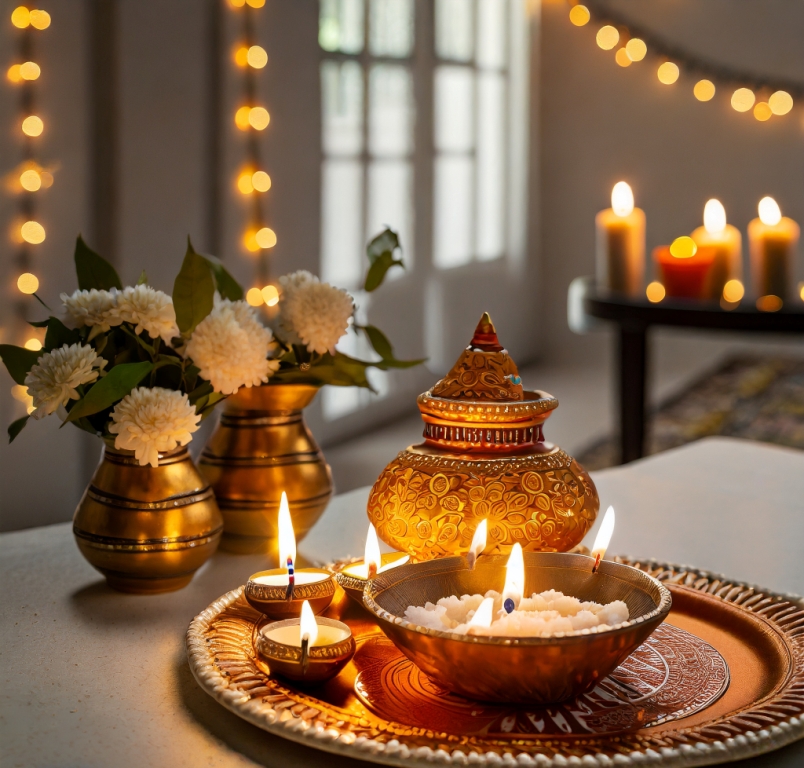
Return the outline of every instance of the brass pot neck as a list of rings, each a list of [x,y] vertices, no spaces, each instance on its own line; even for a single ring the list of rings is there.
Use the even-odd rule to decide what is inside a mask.
[[[315,397],[320,387],[312,384],[268,384],[262,386],[241,388],[238,392],[227,399],[225,406],[225,413],[233,415],[240,414],[269,415],[286,414],[300,411],[311,403]]]
[[[114,441],[108,438],[104,438],[104,448],[103,459],[116,464],[141,466],[135,456],[135,452],[131,450],[121,449],[114,448]],[[173,450],[159,453],[158,465],[163,466],[176,463],[189,459],[189,450],[187,446],[179,446]]]

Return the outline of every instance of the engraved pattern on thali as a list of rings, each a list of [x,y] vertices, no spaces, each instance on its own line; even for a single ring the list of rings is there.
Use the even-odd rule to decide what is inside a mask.
[[[490,460],[457,459],[404,450],[388,466],[371,490],[367,508],[369,517],[381,539],[394,548],[408,553],[415,561],[468,552],[474,531],[481,520],[488,519],[490,543],[506,549],[518,541],[525,551],[567,551],[580,542],[595,520],[599,505],[598,497],[586,472],[561,449],[550,453]]]
[[[425,765],[437,761],[443,764],[465,765],[473,753],[473,765],[500,766],[506,753],[525,766],[566,766],[568,757],[582,758],[586,766],[610,766],[613,758],[621,765],[637,765],[649,760],[667,766],[693,766],[741,759],[767,752],[804,737],[804,602],[798,597],[785,596],[698,570],[649,561],[644,562],[619,559],[668,584],[680,585],[716,597],[768,622],[791,652],[790,674],[776,691],[741,710],[699,724],[662,727],[659,732],[642,730],[618,735],[508,738],[464,736],[385,721],[366,710],[356,711],[334,706],[314,695],[285,685],[259,668],[252,646],[252,632],[260,616],[242,599],[242,587],[223,596],[195,618],[187,632],[187,647],[190,667],[199,684],[222,705],[261,728],[312,747],[361,759],[380,759],[385,763],[403,766]]]
[[[398,653],[388,640],[374,641],[386,645],[386,654],[377,649],[364,662],[356,656],[355,661],[360,671],[355,681],[355,690],[362,701],[384,719],[424,728],[443,729],[462,735],[506,736],[584,734],[602,735],[652,726],[691,714],[710,705],[725,692],[729,681],[728,667],[722,656],[709,644],[681,629],[665,623],[609,677],[588,693],[572,701],[550,707],[511,706],[479,703],[451,694],[428,678],[410,661]]]

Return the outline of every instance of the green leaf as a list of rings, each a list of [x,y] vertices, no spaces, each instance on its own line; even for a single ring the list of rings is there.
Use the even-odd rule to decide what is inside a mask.
[[[40,351],[31,351],[24,348],[11,345],[4,344],[0,346],[0,356],[13,380],[18,384],[24,384],[25,377],[30,370],[37,361],[42,352]]]
[[[40,328],[47,327],[49,323],[51,318],[40,321],[29,321],[28,324],[33,327]]]
[[[243,299],[244,295],[243,289],[240,285],[223,266],[219,259],[205,254],[205,258],[213,272],[218,292],[224,298],[234,301]]]
[[[386,359],[376,363],[368,364],[372,367],[374,367],[380,370],[399,369],[405,369],[417,366],[427,361],[428,358],[421,358],[423,359],[408,360]]]
[[[189,336],[195,328],[212,310],[215,287],[211,265],[208,260],[196,253],[188,237],[188,248],[181,269],[174,282],[173,299],[178,326],[184,336]]]
[[[94,251],[90,249],[79,234],[77,238],[74,257],[79,288],[83,290],[89,290],[94,288],[100,290],[109,290],[113,288],[122,289],[122,283],[114,267]]]
[[[396,249],[401,247],[397,233],[387,227],[383,232],[371,240],[367,247],[367,254],[370,262],[372,263],[383,254],[388,252],[393,253]]]
[[[143,362],[123,364],[113,367],[107,375],[96,382],[89,390],[87,394],[72,407],[66,421],[72,422],[82,417],[89,416],[104,410],[123,398],[149,374],[153,367],[152,362],[144,361]]]
[[[389,340],[379,329],[374,326],[369,325],[359,327],[364,331],[370,342],[374,350],[384,359],[393,359],[393,349]]]
[[[50,317],[47,325],[47,329],[44,346],[47,352],[65,345],[69,345],[81,342],[79,330],[69,329],[56,317]]]
[[[368,292],[372,292],[381,285],[387,272],[391,267],[396,266],[404,267],[404,263],[400,260],[395,260],[391,251],[385,251],[377,257],[372,263],[367,273],[364,286],[364,290]]]
[[[143,269],[139,278],[137,282],[137,285],[147,285],[148,281],[147,272]]]
[[[9,443],[12,443],[26,425],[30,417],[29,414],[16,420],[8,426]]]

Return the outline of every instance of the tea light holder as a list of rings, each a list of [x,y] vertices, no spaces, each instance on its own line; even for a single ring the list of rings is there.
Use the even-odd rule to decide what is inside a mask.
[[[351,599],[363,607],[363,593],[365,586],[369,580],[365,560],[359,560],[344,565],[334,573],[335,580]],[[382,553],[380,561],[380,570],[384,569],[388,566],[408,557],[404,552]]]
[[[288,597],[288,573],[286,569],[277,568],[256,573],[250,576],[245,589],[245,597],[251,606],[271,619],[298,619],[303,602],[307,599],[314,613],[318,614],[326,610],[332,601],[336,590],[335,580],[330,572],[322,569],[307,568],[297,570],[294,575],[295,583],[290,597]]]
[[[313,683],[323,682],[336,676],[351,659],[355,653],[356,645],[350,627],[344,623],[333,619],[318,617],[316,621],[318,633],[316,644],[303,651],[300,639],[301,618],[296,618],[273,622],[262,627],[256,635],[254,646],[260,658],[267,663],[271,672],[294,681]]]

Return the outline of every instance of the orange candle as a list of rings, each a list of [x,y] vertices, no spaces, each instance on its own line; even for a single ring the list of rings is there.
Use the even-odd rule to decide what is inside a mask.
[[[777,309],[786,301],[791,301],[793,297],[795,255],[800,234],[800,226],[790,218],[782,216],[779,206],[772,197],[763,197],[758,206],[759,217],[749,222],[748,231],[752,286],[752,291],[758,306],[773,305]]]
[[[671,246],[661,246],[654,249],[653,256],[662,283],[668,297],[700,299],[707,299],[712,270],[716,254],[716,248],[709,246],[698,247],[690,237],[680,237],[675,240]]]
[[[727,223],[725,209],[717,199],[710,199],[705,205],[703,218],[704,225],[695,229],[691,236],[697,246],[713,247],[716,251],[707,289],[707,298],[718,301],[722,298],[725,285],[731,280],[742,280],[742,240],[740,232],[736,227]]]
[[[643,210],[634,207],[634,200],[632,190],[626,182],[621,181],[614,185],[611,198],[613,207],[599,212],[596,217],[596,260],[598,285],[613,292],[636,297],[641,295],[643,282],[645,254],[645,215]]]

